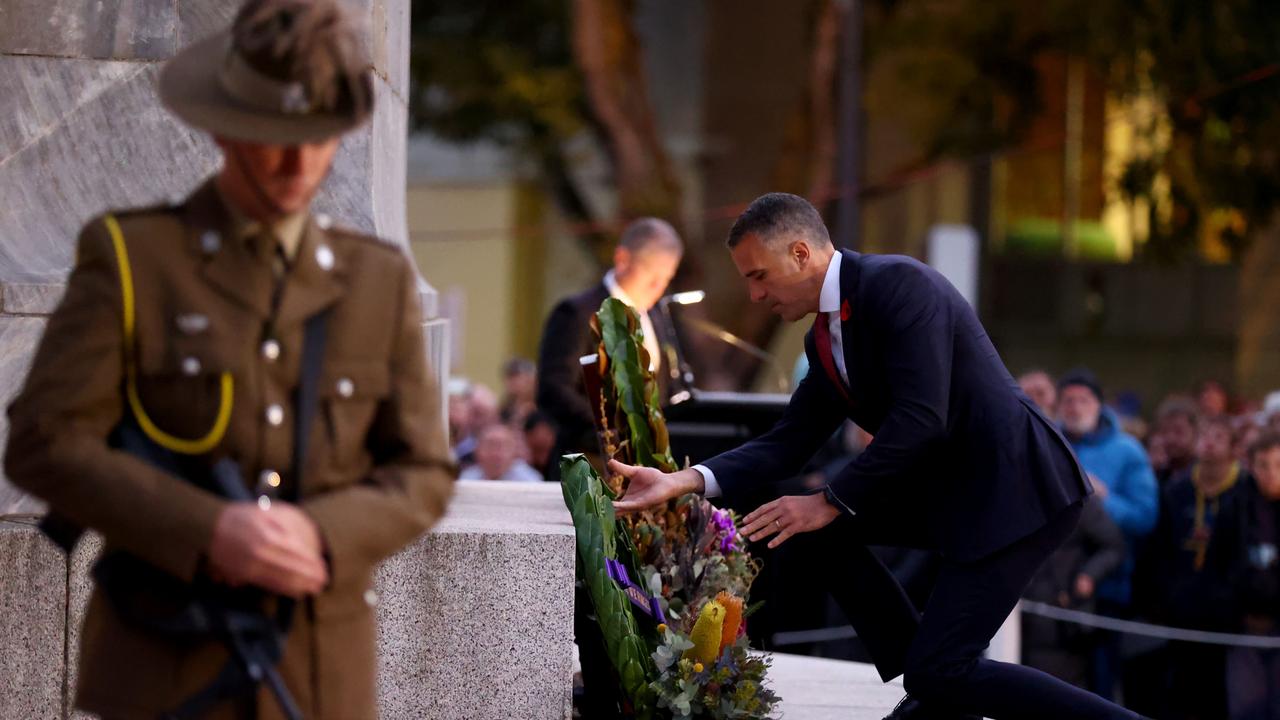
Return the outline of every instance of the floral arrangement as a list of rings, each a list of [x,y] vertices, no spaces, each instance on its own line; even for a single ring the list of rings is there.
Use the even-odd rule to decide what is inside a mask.
[[[688,495],[671,502],[663,512],[642,514],[623,520],[629,529],[646,589],[661,600],[665,615],[687,632],[696,618],[691,616],[690,607],[695,611],[724,591],[744,598],[759,571],[759,564],[746,550],[746,542],[737,530],[736,519],[731,511],[717,509],[704,499],[695,495]]]
[[[768,659],[750,651],[745,633],[745,598],[760,568],[738,531],[734,515],[695,495],[682,496],[657,509],[612,520],[612,499],[626,494],[625,478],[614,476],[600,479],[582,456],[567,456],[562,462],[563,491],[577,528],[582,571],[629,711],[637,718],[770,718],[779,698],[766,685]],[[600,338],[597,366],[588,369],[588,388],[598,389],[598,424],[606,456],[667,471],[676,469],[637,317],[624,303],[607,298],[593,324]],[[641,644],[649,651],[639,658]]]
[[[768,657],[749,652],[742,622],[742,599],[723,593],[718,598],[705,604],[690,635],[686,636],[663,625],[659,625],[660,643],[652,657],[660,677],[650,686],[656,697],[658,708],[677,720],[693,718],[768,718],[779,698],[764,682],[769,666]]]

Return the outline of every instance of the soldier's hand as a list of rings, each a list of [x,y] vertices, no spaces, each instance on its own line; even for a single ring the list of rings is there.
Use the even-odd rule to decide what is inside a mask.
[[[623,498],[613,503],[615,510],[623,513],[641,511],[661,504],[670,499],[692,492],[703,492],[704,482],[700,473],[692,468],[673,473],[665,473],[657,469],[640,466],[632,466],[610,459],[609,464],[610,471],[628,478],[629,482],[626,492]]]
[[[277,501],[272,503],[268,512],[275,514],[277,518],[308,547],[320,554],[323,560],[325,549],[324,542],[317,525],[311,517],[294,504],[281,501]]]
[[[209,567],[214,576],[231,585],[254,585],[274,593],[297,598],[319,592],[328,584],[328,572],[317,542],[314,546],[302,532],[298,532],[296,519],[288,513],[261,509],[256,503],[239,502],[229,504],[218,516],[208,554]]]

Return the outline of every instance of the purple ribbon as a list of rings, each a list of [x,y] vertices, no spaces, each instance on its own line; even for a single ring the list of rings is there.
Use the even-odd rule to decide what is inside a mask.
[[[639,588],[629,577],[626,567],[618,561],[611,559],[606,559],[606,566],[609,577],[619,585],[635,607],[660,623],[667,623],[659,599],[655,596],[651,596]]]

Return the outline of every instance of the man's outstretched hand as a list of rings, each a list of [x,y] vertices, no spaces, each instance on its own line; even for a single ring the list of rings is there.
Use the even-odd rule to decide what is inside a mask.
[[[653,468],[627,465],[611,459],[608,464],[610,472],[621,475],[629,480],[625,496],[613,503],[615,510],[624,513],[642,511],[660,505],[673,498],[692,492],[703,492],[704,483],[701,473],[691,468],[672,473],[666,473]]]
[[[796,534],[817,530],[830,524],[841,512],[830,504],[821,492],[809,495],[785,496],[761,506],[746,516],[740,529],[741,534],[755,542],[776,533],[776,537],[768,544],[768,548],[775,548]]]

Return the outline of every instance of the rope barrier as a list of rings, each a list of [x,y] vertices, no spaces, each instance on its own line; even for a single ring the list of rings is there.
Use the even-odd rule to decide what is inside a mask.
[[[1171,627],[1131,620],[1127,620],[1058,607],[1042,602],[1024,600],[1019,604],[1023,612],[1061,622],[1068,622],[1084,626],[1128,634],[1175,641],[1264,649],[1280,649],[1280,637],[1213,632]]]
[[[1280,636],[1263,636],[1204,631],[1172,627],[1099,615],[1082,611],[1063,608],[1037,601],[1022,600],[1018,607],[1024,613],[1060,622],[1065,622],[1104,630],[1165,640],[1261,649],[1280,649]],[[772,642],[776,647],[857,638],[857,632],[848,625],[809,630],[779,632],[772,635]]]

